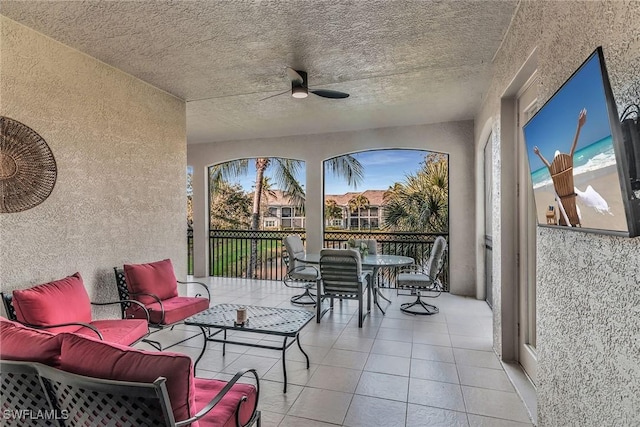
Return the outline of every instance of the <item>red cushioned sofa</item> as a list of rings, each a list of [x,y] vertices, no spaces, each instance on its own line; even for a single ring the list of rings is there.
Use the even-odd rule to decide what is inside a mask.
[[[257,409],[259,394],[259,379],[254,369],[241,371],[229,382],[213,379],[194,378],[192,359],[185,355],[167,352],[148,352],[72,333],[53,334],[45,331],[32,329],[0,317],[0,357],[2,364],[2,410],[8,425],[25,425],[21,416],[31,416],[35,413],[55,414],[55,418],[45,425],[55,424],[91,427],[97,425],[132,426],[155,425],[213,427],[247,426],[256,423],[260,427],[260,413]],[[254,375],[256,385],[237,382],[246,372]]]
[[[93,320],[91,306],[96,305],[125,304],[123,301],[96,303],[90,301],[80,273],[76,273],[65,278],[36,286],[25,290],[14,290],[12,295],[1,293],[7,316],[12,320],[37,329],[44,329],[54,333],[68,332],[95,337],[107,341],[119,344],[132,345],[149,334],[147,319],[111,319]],[[144,313],[144,305],[132,300],[127,302],[138,307]]]

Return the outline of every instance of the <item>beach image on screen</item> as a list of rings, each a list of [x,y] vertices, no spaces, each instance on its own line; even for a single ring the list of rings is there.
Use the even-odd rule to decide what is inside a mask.
[[[542,224],[577,227],[626,232],[628,229],[618,174],[611,129],[609,121],[602,74],[598,55],[594,53],[581,67],[523,128],[534,193],[538,223]]]

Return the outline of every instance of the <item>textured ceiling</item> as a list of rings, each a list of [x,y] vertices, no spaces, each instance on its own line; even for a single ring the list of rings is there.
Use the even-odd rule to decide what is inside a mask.
[[[327,132],[472,119],[488,86],[491,61],[506,31],[517,6],[517,1],[450,0],[446,1],[257,1],[201,1],[2,1],[1,14],[107,63],[187,101],[188,143]],[[288,94],[260,100],[291,88],[284,66],[308,71],[310,87],[348,92],[352,96],[341,100],[325,99],[311,94],[305,99],[294,99]]]

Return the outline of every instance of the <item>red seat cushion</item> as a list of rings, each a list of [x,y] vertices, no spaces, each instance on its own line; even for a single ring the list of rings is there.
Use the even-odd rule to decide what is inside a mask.
[[[195,297],[182,297],[178,296],[162,301],[165,312],[165,316],[163,325],[169,325],[175,323],[209,308],[209,301],[207,298]],[[156,324],[160,324],[162,319],[162,314],[160,304],[155,303],[151,304],[147,304],[146,307],[149,311],[150,322]],[[136,306],[133,306],[127,310],[126,316],[130,317],[141,318],[146,317],[143,311]]]
[[[103,336],[104,341],[125,345],[131,345],[149,333],[147,320],[133,319],[113,319],[111,320],[96,320],[91,322],[91,325],[96,327]],[[73,333],[84,335],[93,338],[98,338],[95,333],[84,328],[76,331]]]
[[[39,362],[45,364],[56,367],[59,366],[59,362],[61,350],[61,339],[59,335],[26,327],[10,320],[0,317],[0,335],[1,339],[0,352],[0,359],[6,360]]]
[[[235,415],[239,401],[244,395],[248,398],[240,407],[240,424],[245,425],[250,419],[256,407],[257,401],[257,392],[255,386],[250,384],[236,383],[220,402],[204,417],[199,420],[200,427],[236,427]],[[195,378],[195,401],[198,412],[205,407],[228,382],[214,379]]]
[[[15,309],[17,320],[24,323],[36,325],[47,325],[74,322],[90,323],[92,319],[90,301],[79,272],[63,279],[36,286],[29,289],[13,291],[13,305]],[[48,329],[51,332],[72,332],[78,329],[77,325],[52,329]]]
[[[128,288],[131,293],[140,293],[153,294],[157,296],[162,300],[178,296],[177,286],[177,282],[172,264],[170,259],[144,264],[124,264],[124,272]],[[156,300],[149,296],[136,296],[133,297],[144,304],[151,304]]]
[[[87,376],[113,380],[151,383],[159,377],[167,378],[166,385],[174,416],[177,421],[184,420],[196,414],[195,389],[192,360],[188,357],[182,354],[167,352],[155,353],[106,342],[74,334],[62,334],[62,346],[60,360],[61,369],[70,372]]]

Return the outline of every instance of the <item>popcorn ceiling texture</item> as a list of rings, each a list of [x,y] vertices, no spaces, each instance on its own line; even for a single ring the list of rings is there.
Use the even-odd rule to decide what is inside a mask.
[[[44,138],[53,152],[58,168],[58,180],[50,197],[39,206],[21,213],[0,215],[0,282],[4,291],[27,287],[81,272],[92,301],[114,300],[117,296],[112,267],[169,258],[173,261],[178,277],[186,275],[186,139],[185,106],[183,102],[133,77],[1,16],[0,16],[2,64],[0,72],[1,114],[27,124]],[[117,307],[95,313],[99,317],[118,314]]]
[[[544,228],[539,228],[537,246],[538,365],[537,370],[538,422],[539,426],[640,426],[640,238],[631,239]],[[479,117],[492,117],[499,122],[500,97],[529,54],[537,47],[539,76],[538,101],[541,106],[598,46],[602,46],[619,112],[630,103],[640,101],[640,1],[536,2],[523,1],[520,5],[511,27],[495,60],[494,77]],[[501,344],[497,339],[495,344],[499,353]],[[493,331],[499,339],[500,331]],[[494,263],[494,272],[500,271]],[[494,197],[498,206],[500,198]],[[495,326],[501,327],[499,319]]]

